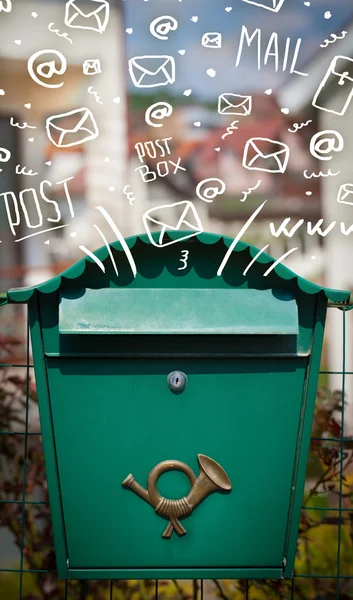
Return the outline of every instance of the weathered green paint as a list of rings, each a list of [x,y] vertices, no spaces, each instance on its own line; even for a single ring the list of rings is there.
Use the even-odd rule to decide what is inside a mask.
[[[299,278],[283,266],[264,278],[271,257],[263,254],[244,277],[242,273],[257,250],[239,242],[220,278],[216,271],[231,240],[204,235],[160,249],[148,243],[146,236],[128,240],[139,272],[135,280],[118,243],[110,245],[120,267],[118,278],[102,248],[95,253],[106,266],[105,275],[87,258],[60,276],[38,287],[8,292],[9,301],[29,302],[31,332],[59,576],[77,578],[274,578],[292,575],[328,299],[345,302],[350,293],[326,290]],[[183,523],[187,531],[186,537],[161,538],[166,522],[147,504],[120,485],[130,471],[143,487],[152,468],[162,460],[175,459],[185,462],[198,474],[198,453],[209,455],[223,466],[232,481],[231,494],[211,494]],[[189,493],[189,482],[183,474],[175,472],[163,475],[158,484],[161,494],[176,499]],[[187,373],[187,386],[181,394],[172,393],[167,384],[167,375],[176,369]],[[188,268],[180,272],[180,249],[189,249]]]

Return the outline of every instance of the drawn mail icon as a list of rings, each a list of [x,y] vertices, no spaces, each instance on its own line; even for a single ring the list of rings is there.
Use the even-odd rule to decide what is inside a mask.
[[[138,56],[129,60],[129,72],[132,80],[135,86],[141,88],[148,88],[167,85],[175,83],[175,61],[173,57],[168,55],[147,55],[145,56]]]
[[[278,12],[284,3],[285,0],[242,0],[245,2],[270,10],[274,12]]]
[[[217,32],[208,32],[203,35],[202,38],[201,42],[202,46],[203,46],[207,48],[221,48],[222,46],[222,34]]]
[[[98,59],[88,59],[83,62],[83,71],[84,75],[94,75],[102,73],[100,60]]]
[[[66,3],[65,14],[65,25],[72,28],[92,30],[100,33],[104,32],[109,22],[110,8],[109,2],[106,0],[70,0]]]
[[[338,203],[353,205],[353,184],[349,183],[341,185],[341,186],[338,193],[337,200]]]
[[[243,158],[243,167],[244,167],[250,170],[255,170],[273,173],[284,173],[286,169],[289,159],[289,149],[287,145],[277,141],[266,138],[252,138],[246,142]]]
[[[344,115],[353,97],[353,59],[345,56],[336,56],[332,61],[327,72],[318,89],[311,104],[315,107],[324,111],[339,115]]]
[[[50,140],[55,146],[60,148],[71,147],[85,143],[98,137],[99,131],[92,113],[88,108],[80,108],[69,112],[56,115],[48,118],[46,122],[46,128],[47,134]]]
[[[235,115],[246,116],[250,115],[252,108],[252,96],[245,96],[236,94],[228,93],[224,93],[219,96],[218,101],[218,113],[226,115]]]
[[[143,216],[143,223],[151,243],[155,246],[160,247],[164,247],[178,242],[182,242],[203,232],[203,228],[200,219],[192,202],[188,201],[183,201],[175,203],[156,207],[146,212]],[[183,235],[175,240],[169,240],[166,234],[174,231],[180,231]],[[156,240],[152,235],[153,231],[157,227],[161,229]]]

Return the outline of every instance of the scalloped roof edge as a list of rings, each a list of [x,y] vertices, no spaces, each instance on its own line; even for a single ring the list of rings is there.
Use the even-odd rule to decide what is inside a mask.
[[[82,275],[85,271],[88,263],[94,263],[93,259],[89,257],[84,257],[61,273],[53,278],[43,283],[30,287],[10,289],[7,293],[7,301],[22,303],[26,302],[31,298],[35,291],[43,293],[50,293],[56,291],[61,285],[62,278],[69,279],[74,279]],[[299,276],[283,264],[278,264],[273,271],[283,280],[290,280],[295,279],[299,288],[304,292],[311,295],[323,292],[329,301],[336,303],[341,303],[348,302],[351,294],[348,290],[336,290],[317,285]],[[226,248],[229,248],[234,239],[226,236],[204,232],[193,238],[206,245],[212,245],[217,243],[222,240]],[[248,250],[252,258],[255,258],[260,250],[253,245],[240,241],[234,247],[233,252],[243,252]],[[143,243],[151,245],[151,241],[148,234],[141,234],[129,237],[125,241],[129,249],[133,248],[138,240]],[[103,246],[94,252],[94,255],[102,261],[106,260],[109,256],[107,246]],[[254,262],[261,264],[273,263],[277,260],[264,252]],[[173,232],[168,232],[168,236],[173,240],[183,237],[183,231],[177,231]],[[124,248],[119,241],[110,243],[110,247],[118,251],[124,252]],[[153,241],[159,240],[160,232],[156,231],[152,235]],[[0,294],[3,298],[3,302],[0,301],[0,305],[5,302],[4,294]]]

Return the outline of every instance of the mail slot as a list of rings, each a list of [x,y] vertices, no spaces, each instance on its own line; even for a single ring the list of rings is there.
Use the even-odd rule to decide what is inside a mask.
[[[210,234],[184,239],[181,231],[169,235],[171,244],[157,248],[146,235],[126,240],[138,270],[135,277],[123,248],[117,241],[110,246],[120,274],[114,271],[106,247],[95,252],[105,266],[105,274],[87,257],[56,278],[35,287],[8,291],[8,302],[28,302],[29,316],[59,577],[79,579],[198,578],[273,578],[292,577],[328,300],[345,303],[350,293],[325,289],[302,279],[281,265],[264,277],[272,258],[264,254],[246,269],[259,250],[239,241],[220,277],[216,272],[232,240]],[[180,270],[180,249],[189,251],[186,268]]]

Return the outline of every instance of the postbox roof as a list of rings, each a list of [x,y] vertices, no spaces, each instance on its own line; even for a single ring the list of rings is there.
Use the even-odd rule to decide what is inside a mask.
[[[35,291],[45,294],[51,293],[62,287],[65,280],[73,280],[83,275],[90,264],[94,264],[94,260],[88,256],[83,258],[62,273],[44,283],[29,287],[10,289],[6,294],[0,294],[0,305],[8,302],[17,303],[25,303],[31,298]],[[337,303],[348,302],[350,297],[350,292],[332,289],[317,285],[299,276],[283,264],[277,264],[273,271],[283,282],[295,280],[299,288],[308,295],[324,293],[329,301]],[[223,244],[226,251],[233,242],[233,238],[210,233],[203,233],[195,237],[183,241],[183,249],[196,243],[207,245]],[[233,253],[247,253],[254,260],[254,264],[270,266],[277,260],[266,253],[259,254],[259,249],[252,245],[239,241],[233,249]],[[126,238],[126,244],[131,250],[138,242],[151,246],[147,233]],[[109,257],[108,247],[103,246],[93,253],[103,264]],[[171,240],[176,240],[186,235],[181,231],[167,232]],[[119,240],[110,244],[110,248],[120,252],[125,252]],[[157,231],[152,234],[156,246],[161,233]],[[243,278],[246,282],[247,275]],[[160,252],[161,248],[156,250]]]

